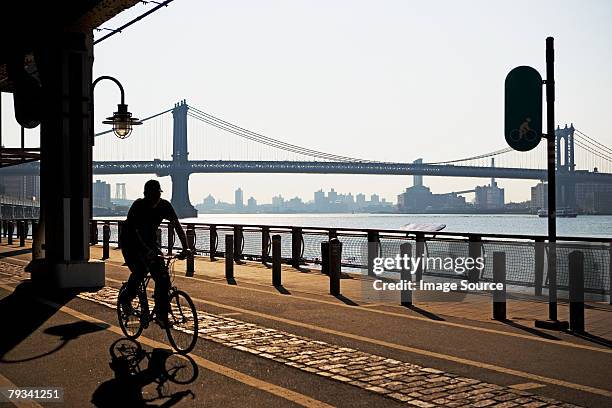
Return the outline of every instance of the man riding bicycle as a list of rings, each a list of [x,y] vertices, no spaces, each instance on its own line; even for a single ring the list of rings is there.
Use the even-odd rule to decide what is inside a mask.
[[[187,242],[185,233],[170,202],[161,198],[161,187],[158,181],[150,180],[145,183],[144,190],[144,198],[137,199],[130,207],[127,218],[119,238],[124,259],[131,272],[126,289],[118,301],[123,303],[124,310],[131,310],[131,302],[136,296],[139,287],[149,272],[155,283],[154,297],[157,322],[163,327],[167,324],[168,312],[168,294],[170,287],[170,277],[163,261],[161,250],[157,241],[157,231],[163,219],[170,221],[180,240],[183,250],[179,255],[179,259],[184,259],[190,252]]]

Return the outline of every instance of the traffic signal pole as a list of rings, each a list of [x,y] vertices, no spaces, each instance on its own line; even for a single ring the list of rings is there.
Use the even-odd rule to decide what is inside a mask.
[[[556,259],[556,168],[555,135],[555,114],[554,110],[555,94],[554,69],[554,38],[549,36],[546,40],[546,95],[547,117],[547,162],[548,184],[548,225],[549,247],[548,265],[549,287],[549,319],[552,321],[557,321],[557,282]]]

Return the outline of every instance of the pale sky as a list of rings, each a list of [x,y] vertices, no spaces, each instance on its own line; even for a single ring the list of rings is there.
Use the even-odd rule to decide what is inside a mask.
[[[126,100],[135,116],[142,117],[167,109],[181,99],[198,108],[240,126],[280,140],[336,154],[388,161],[411,161],[422,156],[426,162],[465,157],[503,148],[503,86],[506,73],[517,65],[532,65],[545,77],[545,37],[555,36],[557,97],[556,116],[558,125],[573,122],[577,128],[610,147],[612,143],[609,116],[612,111],[612,1],[277,1],[212,1],[176,0],[168,6],[95,46],[94,75],[115,75],[126,88]],[[412,177],[397,176],[307,175],[219,175],[191,175],[190,192],[192,203],[197,204],[208,194],[232,202],[234,189],[241,186],[245,195],[266,203],[278,193],[288,198],[298,195],[309,201],[317,189],[374,193],[393,201],[412,181]],[[117,108],[118,91],[112,83],[99,84],[95,93],[97,132],[105,128],[99,122]],[[454,191],[488,183],[487,179],[424,178],[434,192]],[[536,182],[497,180],[506,190],[506,201],[521,201],[529,198],[529,187]],[[128,196],[138,197],[148,176],[93,176],[110,182],[127,181]],[[102,26],[113,29],[154,5],[140,3]],[[3,127],[6,141],[14,132],[10,96],[3,95]],[[161,178],[161,183],[170,199],[170,178]]]

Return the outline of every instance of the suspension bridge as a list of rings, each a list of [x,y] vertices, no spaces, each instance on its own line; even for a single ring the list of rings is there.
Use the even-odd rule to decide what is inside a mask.
[[[360,174],[495,178],[547,180],[545,143],[530,152],[516,152],[509,147],[469,157],[437,162],[424,162],[420,159],[410,162],[391,162],[338,155],[284,142],[244,128],[214,116],[187,104],[184,99],[172,108],[144,119],[145,125],[137,129],[130,138],[119,142],[112,135],[112,130],[95,135],[93,174],[154,174],[158,176],[170,176],[172,180],[172,203],[180,217],[195,216],[197,212],[190,202],[188,188],[189,175],[195,173],[299,173],[322,174]],[[557,147],[557,171],[560,205],[575,207],[575,183],[599,183],[612,184],[612,149],[577,129],[568,125],[555,131]],[[2,169],[1,174],[8,175],[39,174],[39,163],[28,163]],[[494,157],[496,167],[490,164]]]

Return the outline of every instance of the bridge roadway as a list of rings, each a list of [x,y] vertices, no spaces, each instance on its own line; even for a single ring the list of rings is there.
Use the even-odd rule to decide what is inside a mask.
[[[383,175],[411,175],[461,177],[469,177],[546,180],[547,176],[546,170],[541,169],[440,165],[404,163],[368,162],[278,161],[191,160],[184,164],[178,164],[171,161],[155,160],[151,161],[115,161],[93,162],[93,174],[155,174],[159,176],[167,176],[173,174],[212,173],[293,173],[316,174],[360,174]],[[612,183],[612,173],[601,173],[578,170],[574,172],[572,177],[575,182],[587,182]],[[39,163],[31,163],[2,169],[0,174],[13,175],[38,174],[39,170]],[[565,177],[561,172],[558,177]]]
[[[194,277],[185,277],[184,262],[177,262],[175,284],[193,296],[204,329],[190,361],[170,354],[165,336],[156,326],[146,330],[138,340],[147,354],[136,372],[113,358],[137,346],[121,337],[114,307],[119,286],[129,275],[119,251],[113,249],[106,263],[106,286],[102,291],[58,296],[36,290],[28,282],[29,275],[22,270],[32,256],[28,248],[0,245],[0,308],[6,328],[0,340],[0,386],[59,386],[65,389],[63,406],[78,407],[94,405],[101,407],[144,406],[140,398],[154,399],[151,403],[182,406],[271,407],[307,406],[396,407],[402,406],[433,407],[576,407],[570,403],[593,407],[609,407],[612,399],[609,377],[612,352],[608,341],[610,308],[602,304],[590,304],[587,325],[600,336],[579,336],[533,329],[530,314],[546,311],[546,304],[515,299],[509,306],[513,321],[499,322],[477,317],[483,307],[490,311],[490,297],[474,303],[462,293],[460,302],[425,302],[416,297],[418,306],[411,309],[362,299],[362,279],[343,278],[343,296],[328,296],[326,277],[316,271],[300,271],[283,266],[283,286],[274,288],[269,282],[270,268],[252,263],[236,265],[236,280],[228,283],[224,277],[224,263],[197,257]],[[165,363],[175,367],[185,384],[166,383],[159,397],[154,385],[165,377],[160,363],[160,352],[171,360]],[[100,247],[92,247],[92,257],[100,258]],[[129,347],[121,353],[118,344]]]

